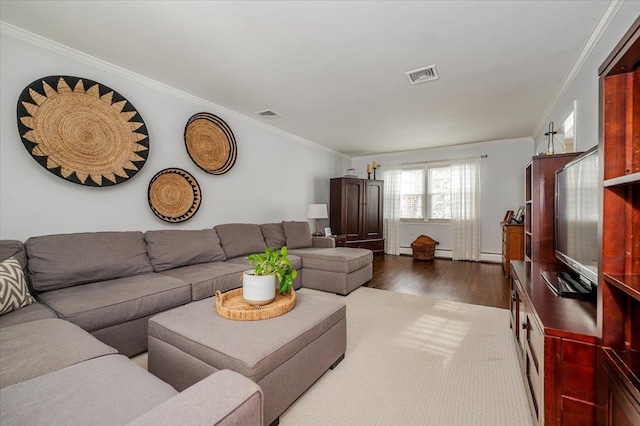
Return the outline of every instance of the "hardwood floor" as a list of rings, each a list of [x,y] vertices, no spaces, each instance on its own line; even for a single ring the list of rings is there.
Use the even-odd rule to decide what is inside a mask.
[[[496,307],[505,309],[509,309],[509,283],[503,272],[501,264],[454,261],[446,259],[435,259],[431,261],[418,261],[409,256],[378,255],[374,257],[373,266],[373,279],[364,286],[392,291],[466,303]]]

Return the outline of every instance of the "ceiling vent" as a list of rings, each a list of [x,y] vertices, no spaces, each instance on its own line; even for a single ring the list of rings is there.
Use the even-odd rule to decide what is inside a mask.
[[[405,73],[411,84],[413,85],[430,81],[438,79],[438,77],[435,64],[429,66],[418,69],[411,71]]]
[[[273,119],[281,117],[282,116],[273,111],[269,110],[264,110],[254,113],[268,119]]]

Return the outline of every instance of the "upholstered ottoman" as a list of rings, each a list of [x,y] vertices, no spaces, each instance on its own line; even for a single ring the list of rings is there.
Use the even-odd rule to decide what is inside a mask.
[[[372,279],[373,265],[372,267],[373,255],[372,250],[364,249],[340,247],[328,248],[317,248],[292,249],[288,252],[302,258],[302,286],[308,288],[331,292],[341,295],[346,295]]]
[[[335,367],[344,356],[346,348],[346,306],[338,301],[307,294],[303,291],[297,293],[296,305],[293,310],[279,317],[258,321],[234,321],[220,317],[215,310],[215,297],[199,301],[159,314],[150,319],[148,329],[148,370],[180,391],[221,369],[230,369],[242,374],[255,382],[262,388],[264,395],[264,424],[277,424],[279,416],[328,369]]]

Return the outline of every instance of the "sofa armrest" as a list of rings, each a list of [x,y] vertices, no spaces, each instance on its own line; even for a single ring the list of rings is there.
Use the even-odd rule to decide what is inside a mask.
[[[316,248],[334,248],[335,246],[335,240],[334,238],[326,237],[312,237],[313,247]]]
[[[230,426],[234,425],[263,426],[263,396],[261,388],[256,384],[238,373],[228,370],[222,370],[202,380],[131,422],[128,426],[143,426],[174,425],[179,424],[200,426],[219,425]]]

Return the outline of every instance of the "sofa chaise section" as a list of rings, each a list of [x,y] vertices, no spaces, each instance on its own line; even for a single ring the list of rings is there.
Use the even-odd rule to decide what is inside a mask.
[[[146,350],[147,319],[156,313],[187,303],[191,301],[191,287],[189,283],[154,272],[148,256],[143,234],[139,232],[98,232],[42,236],[29,238],[25,243],[28,259],[30,281],[38,299],[54,310],[57,316],[78,325],[123,354],[131,356]]]
[[[346,295],[367,282],[371,280],[373,272],[372,264],[373,258],[372,252],[367,249],[362,249],[338,247],[328,249],[310,247],[312,248],[293,249],[292,253],[301,257],[304,271],[303,286],[309,288],[331,292],[342,295]]]
[[[136,364],[76,325],[61,319],[43,319],[5,327],[0,332],[0,422],[3,426],[64,424],[69,425],[172,425],[176,424],[201,425],[262,425],[263,395],[259,386],[239,374],[227,370],[216,373],[180,393]]]
[[[302,260],[302,286],[319,290],[331,292],[342,295],[346,295],[360,286],[371,280],[373,269],[372,265],[373,255],[369,249],[362,249],[335,247],[335,242],[332,238],[311,237],[309,226],[307,222],[282,222],[282,227],[287,247],[292,255],[299,256]]]
[[[79,327],[67,321],[59,319],[43,319],[3,328],[0,334],[0,389],[9,386],[91,359],[110,354],[115,354],[116,350],[106,345]]]
[[[126,357],[119,355],[106,355],[80,363],[0,389],[0,422],[3,426],[16,425],[49,425],[53,424],[78,425],[158,425],[181,424],[198,425],[229,424],[257,426],[261,424],[262,393],[257,385],[236,373],[225,371],[211,376],[180,394],[169,385],[142,369]],[[233,422],[226,419],[236,414]]]

